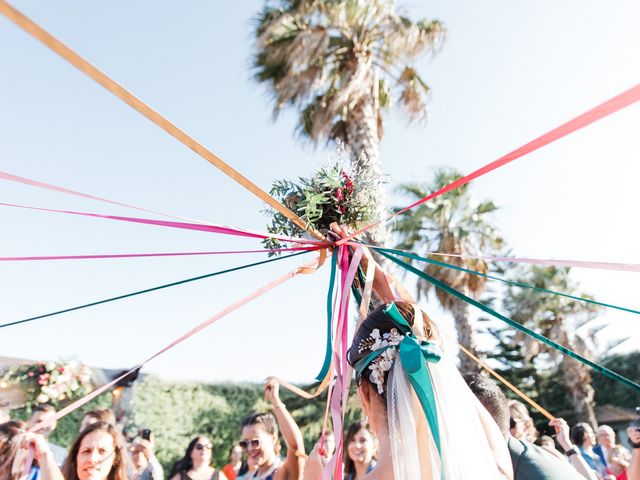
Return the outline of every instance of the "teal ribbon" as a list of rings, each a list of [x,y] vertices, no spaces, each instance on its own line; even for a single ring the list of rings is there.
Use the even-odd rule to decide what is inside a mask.
[[[380,247],[372,246],[370,247],[382,252],[390,253],[414,260],[428,263],[445,268],[459,271],[493,280],[499,281],[506,284],[522,288],[531,289],[539,292],[552,294],[591,304],[603,307],[615,309],[635,314],[640,314],[640,310],[633,309],[602,302],[592,299],[572,295],[531,285],[513,281],[504,278],[483,273],[443,262],[420,256],[416,254],[395,249],[391,249]]]
[[[326,344],[325,351],[325,357],[320,371],[315,378],[319,381],[322,381],[328,373],[331,363],[332,353],[332,328],[333,296],[334,291],[338,257],[338,248],[333,249],[331,264],[330,280],[327,298],[327,305],[326,303],[327,313]]]
[[[428,341],[419,341],[414,335],[411,327],[397,309],[395,302],[387,305],[384,311],[392,320],[404,337],[398,346],[387,346],[372,352],[357,362],[354,368],[357,378],[361,377],[366,368],[380,355],[389,348],[398,348],[398,354],[403,368],[418,398],[423,409],[438,451],[441,457],[441,440],[436,405],[436,400],[430,372],[425,362],[435,363],[439,362],[442,356],[442,351],[438,345]]]
[[[73,307],[12,322],[0,324],[0,328],[2,328],[29,322],[94,306],[139,295],[200,280],[256,266],[294,257],[309,252],[303,251],[289,255],[280,257],[279,256],[266,260],[252,263],[199,276],[186,279],[154,287],[97,301]]]
[[[596,371],[610,378],[635,390],[640,392],[640,385],[625,377],[608,369],[603,366],[591,361],[575,352],[534,331],[480,303],[439,280],[414,267],[406,262],[381,250],[380,254],[414,274],[453,296],[468,303],[515,328],[524,333],[574,359],[592,368]]]

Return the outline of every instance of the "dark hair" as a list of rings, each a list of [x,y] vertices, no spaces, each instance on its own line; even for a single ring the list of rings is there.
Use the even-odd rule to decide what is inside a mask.
[[[278,436],[278,424],[274,414],[268,413],[253,413],[249,415],[242,421],[240,431],[246,427],[256,425],[260,426],[267,434]],[[276,454],[279,455],[281,449],[280,442],[276,440],[274,449]]]
[[[56,411],[53,405],[49,404],[39,404],[33,408],[31,412],[32,415],[39,412],[51,413],[55,413]]]
[[[371,428],[368,422],[364,420],[360,420],[350,425],[345,440],[344,447],[345,451],[353,440],[357,433],[363,430],[367,431],[371,434],[372,440],[376,438],[375,434]],[[354,474],[355,477],[355,463],[349,456],[347,452],[344,456],[344,473],[345,477],[349,477],[349,475]]]
[[[198,440],[202,438],[206,438],[206,435],[198,435],[191,440],[188,445],[184,456],[173,465],[171,473],[169,478],[178,473],[187,472],[193,468],[193,461],[191,457],[192,452]]]
[[[7,479],[11,477],[11,470],[14,458],[18,450],[18,442],[16,441],[16,437],[25,431],[26,425],[23,421],[10,421],[0,425],[0,478]]]
[[[587,436],[586,432],[588,427],[591,427],[586,423],[578,423],[572,428],[571,432],[571,436],[572,440],[578,447],[582,448]]]
[[[258,425],[263,428],[265,432],[271,435],[275,435],[278,434],[278,425],[276,419],[273,414],[269,413],[252,413],[246,417],[242,422],[241,426],[241,430],[245,427],[254,425]]]
[[[493,418],[500,430],[505,435],[508,433],[510,425],[510,416],[507,399],[503,392],[494,381],[478,373],[471,373],[462,376],[470,389]]]
[[[374,329],[378,329],[381,335],[389,332],[394,328],[398,328],[393,321],[385,312],[388,304],[382,304],[371,311],[355,333],[350,347],[347,354],[347,359],[350,365],[354,366],[357,362],[372,352],[369,348],[361,348],[361,345],[366,343]],[[394,302],[399,312],[409,325],[414,326],[414,321],[415,311],[414,304],[406,302]],[[436,333],[435,327],[428,316],[421,310],[423,317],[423,322],[424,326],[423,333],[425,338],[432,339]],[[360,379],[370,384],[369,378],[365,375]],[[388,376],[387,372],[384,377]]]
[[[126,454],[124,441],[119,431],[112,425],[106,422],[96,422],[86,427],[76,438],[70,448],[68,456],[62,469],[63,476],[67,480],[78,480],[77,469],[77,459],[82,441],[88,434],[98,431],[106,432],[111,435],[114,445],[114,459],[112,467],[107,477],[108,480],[127,480],[126,460],[125,457]]]
[[[241,455],[241,464],[240,468],[238,472],[238,476],[243,475],[243,474],[248,472],[248,466],[247,462],[243,460]],[[237,443],[236,443],[232,445],[232,446],[229,450],[229,456],[230,458],[233,453],[234,449],[239,448],[243,448]]]

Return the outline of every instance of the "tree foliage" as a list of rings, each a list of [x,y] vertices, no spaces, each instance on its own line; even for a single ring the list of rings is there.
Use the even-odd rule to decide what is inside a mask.
[[[385,0],[267,0],[255,23],[256,51],[253,61],[256,80],[269,85],[274,99],[274,115],[286,106],[294,106],[301,112],[298,127],[299,133],[316,141],[321,138],[340,139],[349,145],[351,141],[348,134],[352,115],[362,103],[375,102],[375,113],[378,125],[382,123],[380,110],[395,102],[401,105],[411,120],[423,118],[426,113],[426,98],[429,88],[412,63],[425,54],[437,51],[444,41],[445,28],[439,21],[413,20],[399,12],[395,1]]]
[[[227,463],[229,450],[240,438],[240,424],[248,414],[258,411],[269,411],[269,406],[263,399],[262,386],[257,384],[221,384],[175,383],[165,382],[153,376],[146,376],[135,388],[135,396],[132,405],[131,422],[139,428],[145,427],[151,429],[156,441],[156,455],[167,473],[175,461],[182,457],[190,440],[199,434],[208,435],[213,445],[213,464],[220,467]],[[309,452],[319,437],[322,427],[326,403],[326,393],[308,401],[281,388],[281,397],[303,432],[306,451]],[[354,395],[351,396],[347,413],[347,422],[360,417],[360,410]],[[310,390],[315,386],[305,386],[305,390]]]
[[[597,405],[604,405],[609,404],[632,409],[640,405],[640,393],[632,390],[630,388],[602,375],[594,376],[592,384],[596,392],[595,397]],[[601,363],[606,367],[624,376],[637,383],[640,383],[640,351],[635,351],[622,354],[614,354],[603,359]]]

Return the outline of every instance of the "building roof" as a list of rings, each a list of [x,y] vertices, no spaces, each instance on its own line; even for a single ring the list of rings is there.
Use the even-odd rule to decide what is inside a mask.
[[[607,405],[596,406],[594,409],[597,420],[599,424],[605,424],[623,422],[628,422],[639,419],[633,410],[617,406],[607,404]]]

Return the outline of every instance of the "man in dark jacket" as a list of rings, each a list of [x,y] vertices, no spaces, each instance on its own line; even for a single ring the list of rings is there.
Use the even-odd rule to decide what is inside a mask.
[[[465,380],[472,391],[496,422],[505,437],[511,456],[515,480],[585,480],[583,479],[598,480],[581,458],[577,449],[569,442],[569,426],[561,419],[556,419],[552,424],[556,429],[558,441],[568,455],[568,461],[557,458],[542,448],[528,442],[519,440],[509,434],[510,422],[510,417],[507,399],[496,383],[480,374],[469,374],[464,376]]]

